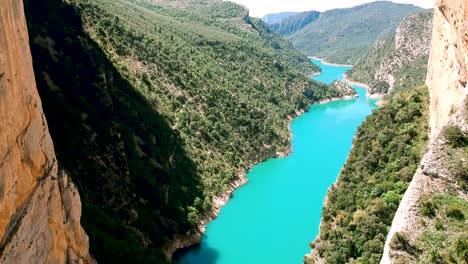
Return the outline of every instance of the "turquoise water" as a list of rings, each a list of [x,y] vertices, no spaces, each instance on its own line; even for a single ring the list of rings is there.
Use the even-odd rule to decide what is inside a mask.
[[[182,257],[179,263],[200,264],[256,264],[260,263],[279,264],[302,263],[304,254],[311,252],[308,243],[314,240],[318,233],[323,201],[329,187],[335,180],[348,155],[356,129],[375,107],[375,100],[365,98],[365,89],[355,86],[360,98],[349,100],[342,100],[320,105],[312,105],[307,113],[295,119],[291,124],[293,152],[289,157],[271,159],[252,168],[247,175],[249,182],[235,191],[231,200],[221,210],[219,216],[206,227],[206,232],[199,247],[192,249]],[[313,59],[322,69],[322,74],[312,78],[329,84],[337,79],[342,79],[343,73],[350,68],[325,65]]]

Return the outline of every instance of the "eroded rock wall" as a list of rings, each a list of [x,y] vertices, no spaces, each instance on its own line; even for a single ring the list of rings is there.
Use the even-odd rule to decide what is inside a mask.
[[[88,238],[80,225],[81,205],[79,195],[74,185],[63,172],[59,173],[53,145],[36,87],[29,45],[28,36],[22,1],[14,0],[1,0],[0,5],[0,263],[88,263],[92,261],[88,251]]]
[[[414,14],[404,19],[400,24],[395,33],[395,51],[382,62],[379,69],[376,73],[375,78],[379,81],[388,83],[389,86],[388,91],[392,91],[397,86],[401,85],[406,80],[398,80],[398,75],[401,75],[400,71],[405,65],[414,61],[417,59],[428,55],[430,48],[431,39],[432,17],[432,13],[420,13],[418,14]]]
[[[431,137],[436,136],[442,127],[448,122],[450,115],[454,113],[461,104],[465,95],[467,94],[468,66],[468,1],[464,0],[437,0],[434,11],[433,34],[432,47],[430,55],[427,78],[426,83],[429,88],[431,100],[430,111],[430,117]]]

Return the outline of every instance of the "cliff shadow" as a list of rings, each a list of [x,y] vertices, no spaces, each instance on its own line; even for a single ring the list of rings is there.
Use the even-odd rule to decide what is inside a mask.
[[[99,263],[164,263],[164,257],[160,249],[175,233],[184,234],[192,228],[187,219],[187,206],[193,205],[195,197],[203,198],[196,166],[188,156],[178,132],[172,129],[167,120],[155,110],[157,106],[154,102],[150,102],[121,74],[98,44],[84,31],[81,18],[75,7],[61,0],[25,0],[25,6],[35,75],[39,92],[55,148],[60,167],[67,171],[78,187],[83,205],[82,224],[90,238],[90,251]]]
[[[202,245],[198,244],[189,247],[178,250],[174,253],[173,260],[175,263],[182,264],[217,264],[219,257],[219,253],[217,250],[206,245],[200,246]],[[191,261],[182,258],[190,253],[197,255],[189,260]]]

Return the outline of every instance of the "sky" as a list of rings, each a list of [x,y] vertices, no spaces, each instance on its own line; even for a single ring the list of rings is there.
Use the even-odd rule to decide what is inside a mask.
[[[366,3],[373,2],[373,0],[228,0],[246,6],[250,11],[250,15],[254,17],[261,17],[269,13],[276,13],[288,11],[311,11],[309,10],[323,11],[336,8],[346,8]],[[434,4],[434,0],[393,0],[393,2],[404,3],[408,3],[427,8],[432,8]]]

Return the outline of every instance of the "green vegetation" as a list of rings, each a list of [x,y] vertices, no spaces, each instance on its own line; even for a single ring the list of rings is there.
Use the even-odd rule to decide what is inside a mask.
[[[465,134],[460,128],[460,127],[452,125],[449,125],[444,128],[443,132],[442,132],[449,145],[454,148],[461,148],[467,146],[468,146],[468,135]]]
[[[379,82],[375,78],[375,74],[380,67],[383,61],[391,55],[395,50],[395,39],[393,35],[392,37],[377,41],[374,45],[368,52],[366,55],[359,59],[359,61],[346,73],[348,78],[355,81],[368,84],[370,87],[374,87]]]
[[[376,110],[363,123],[357,132],[353,148],[336,184],[329,189],[328,200],[323,211],[323,219],[318,240],[313,245],[319,255],[328,263],[379,263],[382,254],[386,236],[399,203],[420,161],[427,139],[427,116],[428,92],[426,87],[420,87],[408,90],[402,90],[393,94],[385,106]],[[409,247],[404,238],[392,243],[398,247]]]
[[[322,13],[315,11],[308,11],[306,12],[302,12],[288,17],[284,19],[278,23],[269,23],[269,28],[273,31],[286,36],[292,34],[297,31],[316,20],[320,15]]]
[[[91,252],[99,263],[165,263],[162,249],[176,234],[185,235],[191,231],[210,208],[212,197],[226,190],[229,183],[255,161],[288,147],[289,133],[286,124],[287,116],[315,101],[342,95],[337,90],[310,80],[306,75],[319,70],[278,35],[269,33],[265,24],[258,19],[248,18],[246,10],[232,3],[216,1],[166,1],[164,7],[140,0],[70,0],[38,0],[25,3],[36,80],[61,168],[67,170],[79,189],[83,205],[82,224],[90,238]]]
[[[433,214],[426,215],[422,219],[426,227],[424,231],[415,241],[415,245],[418,249],[418,254],[414,256],[422,263],[458,263],[463,264],[468,263],[468,232],[466,229],[466,219],[468,216],[468,202],[464,199],[452,194],[433,194],[423,198],[422,204],[430,204],[435,209]],[[423,205],[420,210],[425,210]]]
[[[373,48],[368,51],[366,55],[361,58],[352,69],[347,72],[348,78],[354,81],[368,84],[370,88],[370,93],[377,93],[386,94],[390,88],[389,79],[394,79],[393,87],[397,87],[403,89],[411,88],[417,86],[423,85],[426,77],[429,47],[432,31],[432,25],[430,21],[432,18],[432,12],[425,12],[412,15],[405,19],[400,25],[401,31],[399,37],[400,45],[398,49],[395,43],[397,38],[396,33],[392,36],[376,42]],[[382,75],[392,76],[392,78],[383,79]]]
[[[466,132],[462,131],[459,126],[451,125],[447,125],[442,131],[443,136],[447,142],[444,146],[444,151],[446,154],[445,160],[446,166],[449,170],[450,174],[452,175],[459,185],[463,191],[468,190],[468,163],[466,162],[468,159],[468,136]]]
[[[361,5],[346,9],[338,9],[327,11],[321,14],[320,17],[294,33],[288,36],[293,43],[294,46],[306,54],[324,58],[328,61],[338,63],[355,64],[361,57],[365,55],[375,41],[384,38],[393,33],[402,19],[412,13],[424,10],[412,5],[399,4],[383,1]]]
[[[390,247],[395,250],[402,250],[408,252],[410,252],[414,250],[409,240],[410,240],[407,233],[405,232],[396,232],[393,236],[390,243]]]

